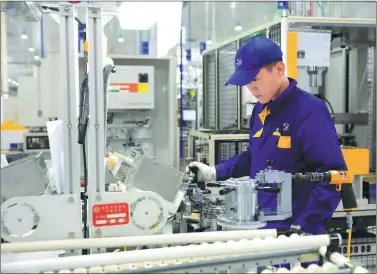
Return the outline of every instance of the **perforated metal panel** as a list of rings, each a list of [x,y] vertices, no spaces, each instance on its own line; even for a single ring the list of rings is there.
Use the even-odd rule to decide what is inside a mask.
[[[376,150],[376,146],[375,142],[376,138],[376,101],[375,94],[376,96],[375,73],[375,60],[376,56],[374,47],[369,47],[368,50],[367,73],[368,73],[368,95],[369,93],[368,100],[368,132],[367,143],[370,150],[370,166],[372,169],[376,168],[375,156]]]
[[[266,35],[266,30],[263,30],[256,32],[249,35],[241,38],[240,41],[240,46],[249,40],[254,37],[263,36],[265,37]]]
[[[274,25],[269,28],[268,37],[268,38],[272,40],[280,46],[281,46],[281,24],[279,23],[275,25]]]
[[[234,60],[237,49],[237,42],[233,42],[223,47],[219,51],[219,115],[219,129],[228,129],[237,128],[238,101],[238,90],[237,86],[229,85],[225,87],[225,83],[234,72]]]
[[[215,52],[203,56],[203,107],[203,128],[214,129],[216,128],[216,68],[216,57]]]
[[[240,141],[241,140],[234,140],[228,141],[224,140],[226,141],[217,141],[215,144],[215,148],[216,152],[215,157],[216,164],[220,164],[226,161],[236,154],[238,155],[243,152],[247,150],[249,144],[248,140],[244,140]]]

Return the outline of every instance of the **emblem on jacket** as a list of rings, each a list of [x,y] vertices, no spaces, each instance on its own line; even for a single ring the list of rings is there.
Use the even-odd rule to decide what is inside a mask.
[[[283,131],[288,132],[289,130],[289,124],[288,123],[284,123],[283,126]]]

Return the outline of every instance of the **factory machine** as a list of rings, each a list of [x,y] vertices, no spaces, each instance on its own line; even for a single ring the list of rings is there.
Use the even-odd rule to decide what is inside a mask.
[[[266,169],[260,171],[256,178],[237,178],[222,182],[212,182],[219,188],[224,201],[207,199],[204,182],[191,181],[171,165],[149,156],[138,148],[126,152],[112,151],[104,165],[106,115],[100,115],[105,112],[101,44],[98,37],[102,33],[101,10],[97,5],[87,4],[88,61],[89,88],[88,99],[90,118],[87,122],[88,130],[88,180],[86,197],[82,197],[80,190],[80,160],[77,140],[78,130],[74,125],[77,117],[76,109],[70,106],[77,105],[76,96],[78,89],[77,42],[69,38],[77,28],[74,17],[75,8],[72,4],[60,3],[60,14],[62,69],[62,82],[61,91],[65,98],[66,114],[63,118],[62,136],[64,149],[61,171],[62,180],[61,191],[56,191],[54,182],[47,174],[42,155],[35,155],[26,162],[15,162],[6,167],[6,178],[2,179],[2,189],[14,189],[13,183],[20,182],[19,189],[24,189],[28,181],[14,177],[19,167],[24,166],[22,175],[31,174],[39,184],[37,188],[24,192],[8,193],[2,200],[1,211],[2,221],[1,234],[3,241],[1,267],[3,272],[65,273],[118,272],[216,272],[287,273],[292,272],[369,273],[366,269],[337,252],[343,239],[337,232],[323,235],[304,235],[297,226],[286,230],[255,230],[263,227],[267,221],[288,219],[291,215],[291,185],[302,180],[325,181],[339,185],[345,208],[352,207],[344,201],[356,202],[352,191],[353,174],[349,174],[339,181],[338,171],[307,174],[290,174],[273,169],[273,162],[266,163]],[[5,255],[11,256],[15,253],[40,252],[54,250],[64,252],[65,258],[52,258],[7,260]],[[276,193],[279,203],[274,212],[259,207],[256,194],[259,190]],[[198,233],[187,233],[188,222],[199,225]],[[191,216],[196,212],[200,213],[196,219]],[[320,265],[310,263],[320,261]]]
[[[335,171],[305,174],[290,174],[272,169],[273,162],[269,161],[265,170],[261,170],[254,179],[246,178],[230,179],[218,185],[224,198],[223,204],[214,204],[206,198],[200,182],[187,180],[183,173],[135,151],[129,156],[114,151],[107,159],[106,174],[114,179],[113,184],[118,184],[119,189],[100,195],[104,201],[93,205],[91,215],[91,228],[102,233],[88,239],[77,239],[41,241],[7,243],[2,245],[2,270],[6,272],[18,272],[29,271],[39,273],[57,272],[61,273],[124,272],[176,272],[195,273],[199,271],[207,271],[216,272],[225,270],[238,273],[297,273],[303,271],[307,273],[368,273],[368,270],[339,254],[338,249],[342,241],[341,236],[337,233],[311,236],[303,234],[297,226],[284,230],[265,229],[255,230],[265,226],[267,221],[288,219],[291,215],[291,185],[307,179],[326,181],[337,184],[344,190],[343,203],[353,200],[345,190],[352,181],[352,174],[347,174],[343,180],[337,181],[339,174]],[[65,258],[51,258],[5,262],[7,253],[15,253],[39,251],[66,250],[77,250],[92,249],[91,255],[80,256],[74,252]],[[264,191],[276,193],[279,202],[275,212],[258,207],[257,191]],[[3,220],[7,226],[15,223],[12,219],[24,219],[27,210],[19,211],[15,210]],[[185,233],[184,227],[194,222],[200,226],[194,233]],[[171,233],[168,223],[170,219],[178,223],[178,233]],[[164,186],[155,183],[155,178],[164,178]],[[200,213],[195,221],[191,214],[196,211]],[[30,200],[24,197],[19,200],[30,205]],[[120,251],[126,246],[127,252]],[[43,213],[36,208],[35,213]],[[37,226],[34,233],[40,232]],[[41,221],[47,216],[41,215]],[[322,261],[319,265],[314,261]],[[134,237],[121,237],[125,235]]]
[[[176,111],[175,74],[175,60],[171,58],[157,58],[150,56],[135,56],[107,55],[114,63],[116,72],[110,74],[105,95],[106,121],[106,134],[105,149],[109,151],[115,150],[128,154],[135,150],[150,157],[154,157],[163,163],[176,167],[178,162],[178,144],[176,139],[177,131]],[[80,76],[84,74],[86,64],[84,58],[80,58],[79,63]]]
[[[288,15],[288,11],[283,8],[282,17],[250,30],[216,45],[209,50],[203,52],[203,122],[198,129],[189,132],[189,161],[198,161],[211,165],[216,165],[247,149],[249,136],[248,120],[257,101],[245,87],[223,86],[234,70],[234,56],[238,48],[252,37],[263,36],[270,38],[282,47],[284,61],[287,67],[287,76],[296,79],[300,88],[314,94],[323,100],[332,114],[337,131],[341,148],[349,171],[354,174],[353,188],[358,206],[353,212],[354,220],[353,227],[352,256],[375,269],[376,241],[375,230],[376,220],[375,187],[376,183],[375,168],[375,147],[376,87],[374,77],[375,65],[376,19],[303,17]],[[341,203],[327,226],[327,230],[345,233],[348,228],[346,213]],[[207,187],[214,199],[223,199],[217,188]],[[347,247],[341,246],[342,254],[347,254]]]

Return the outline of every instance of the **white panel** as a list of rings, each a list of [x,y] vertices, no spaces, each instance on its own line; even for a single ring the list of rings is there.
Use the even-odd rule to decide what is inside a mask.
[[[19,109],[18,102],[18,98],[16,97],[11,97],[4,99],[5,98],[0,98],[2,99],[2,103],[1,110],[3,116],[2,119],[1,123],[3,123],[8,120],[18,122],[18,107]]]
[[[30,77],[19,77],[18,97],[19,103],[18,107],[19,111],[18,116],[18,120],[19,124],[26,126],[45,126],[45,120],[38,116],[38,111],[37,88],[37,79],[34,77]]]
[[[116,66],[116,73],[110,75],[108,91],[108,109],[154,109],[154,67],[150,66]]]
[[[242,88],[242,92],[243,100],[241,101],[245,102],[246,108],[246,116],[249,117],[251,116],[253,109],[255,105],[252,103],[257,103],[258,101],[248,89],[249,88],[243,87]]]
[[[345,113],[346,111],[346,63],[346,55],[344,49],[334,50],[331,54],[331,64],[329,68],[325,77],[325,94],[326,99],[330,102],[333,108],[335,113]],[[336,125],[337,132],[340,134],[343,134],[345,129],[344,125]]]

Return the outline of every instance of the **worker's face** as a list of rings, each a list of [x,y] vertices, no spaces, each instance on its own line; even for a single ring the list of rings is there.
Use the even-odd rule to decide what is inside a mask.
[[[256,98],[260,103],[265,104],[276,98],[278,94],[280,88],[282,84],[282,80],[284,75],[285,67],[281,61],[277,63],[269,66],[270,67],[265,67],[261,69],[254,80],[245,86],[249,89],[249,90]]]

